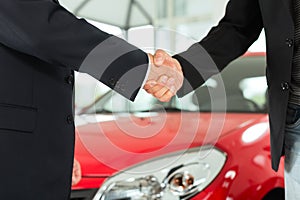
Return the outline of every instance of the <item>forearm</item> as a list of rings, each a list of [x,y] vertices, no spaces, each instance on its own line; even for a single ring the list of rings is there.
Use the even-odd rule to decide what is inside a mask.
[[[5,45],[15,50],[38,58],[55,66],[69,67],[75,70],[88,73],[125,96],[130,99],[134,99],[136,92],[143,82],[147,69],[148,61],[147,54],[137,48],[121,39],[103,32],[82,19],[79,19],[58,4],[51,0],[2,0],[0,10],[0,42]],[[126,80],[123,77],[132,78]]]
[[[182,90],[178,91],[180,96],[184,95],[198,87],[211,76],[219,72],[226,67],[229,62],[243,54],[258,37],[263,27],[259,5],[257,0],[246,0],[242,1],[238,0],[230,0],[226,9],[226,14],[216,27],[212,28],[206,37],[198,43],[194,45],[186,51],[176,55],[174,57],[178,59],[182,66],[184,75],[186,79],[183,86]]]

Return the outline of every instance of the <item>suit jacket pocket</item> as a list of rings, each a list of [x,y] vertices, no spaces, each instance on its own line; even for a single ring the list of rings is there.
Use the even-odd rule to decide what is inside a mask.
[[[37,115],[37,109],[35,108],[24,106],[15,105],[7,104],[1,104],[0,102],[0,130],[9,130],[26,133],[33,133],[34,130],[36,125]]]

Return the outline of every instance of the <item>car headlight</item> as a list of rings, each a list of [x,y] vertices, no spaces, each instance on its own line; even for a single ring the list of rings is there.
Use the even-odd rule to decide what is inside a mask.
[[[209,185],[219,173],[225,164],[226,158],[226,154],[211,146],[205,146],[166,155],[144,162],[118,173],[107,180],[98,191],[93,200],[165,200],[185,199],[190,197],[201,191]]]

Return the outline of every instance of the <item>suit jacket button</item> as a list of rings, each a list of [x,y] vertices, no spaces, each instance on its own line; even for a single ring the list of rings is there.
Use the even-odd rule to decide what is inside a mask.
[[[293,45],[293,39],[289,38],[287,38],[286,41],[286,43],[288,47],[292,47]]]
[[[281,87],[283,91],[285,91],[289,90],[289,84],[287,82],[283,82],[282,84],[281,82]]]
[[[74,120],[73,121],[73,116],[72,115],[68,115],[67,118],[67,122],[68,124],[72,124]]]
[[[116,80],[115,82],[114,78],[110,78],[109,80],[109,84],[112,86],[115,86],[116,84]]]
[[[71,85],[74,83],[74,76],[72,74],[67,77],[66,78],[66,82]]]

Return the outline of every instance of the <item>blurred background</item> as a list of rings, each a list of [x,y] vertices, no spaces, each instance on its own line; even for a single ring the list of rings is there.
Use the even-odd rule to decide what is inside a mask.
[[[148,52],[152,52],[158,48],[166,50],[172,54],[181,52],[188,48],[191,44],[200,40],[207,34],[211,27],[217,25],[218,21],[223,17],[228,0],[108,0],[58,0],[63,6],[78,17],[85,19],[95,26],[104,31],[118,36],[139,47]],[[75,85],[75,100],[77,109],[93,102],[95,98],[99,97],[108,90],[108,88],[87,75],[81,74],[76,78],[81,80]],[[265,52],[265,47],[264,34],[263,31],[257,42],[250,46],[249,51],[256,52]]]

